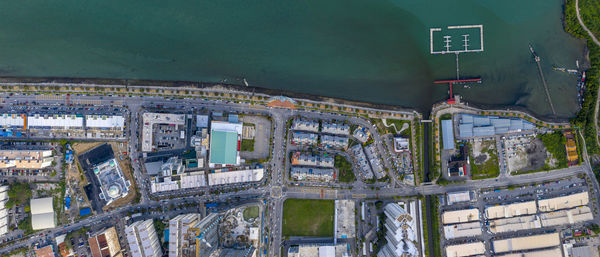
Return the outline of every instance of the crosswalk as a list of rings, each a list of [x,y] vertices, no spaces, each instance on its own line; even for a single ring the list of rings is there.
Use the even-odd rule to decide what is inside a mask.
[[[36,100],[63,100],[64,98],[64,96],[62,95],[37,95],[35,96]]]

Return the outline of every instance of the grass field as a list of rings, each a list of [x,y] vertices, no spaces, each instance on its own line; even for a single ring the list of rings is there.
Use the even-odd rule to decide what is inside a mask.
[[[352,164],[346,160],[347,159],[342,156],[336,155],[335,158],[335,166],[339,171],[339,173],[338,178],[339,182],[347,183],[351,183],[355,181],[356,179],[354,173],[353,174]]]
[[[334,207],[334,200],[328,200],[296,199],[289,199],[284,202],[283,211],[283,236],[298,236],[321,237],[333,237]]]
[[[254,146],[255,140],[253,139],[242,139],[241,146],[241,151],[247,151],[251,152],[254,151]]]
[[[257,218],[259,215],[259,207],[257,206],[252,206],[245,208],[243,212],[243,219],[247,221],[252,218]]]

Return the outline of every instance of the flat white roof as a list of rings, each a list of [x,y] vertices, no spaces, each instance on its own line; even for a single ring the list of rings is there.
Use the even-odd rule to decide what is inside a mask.
[[[153,133],[152,128],[154,124],[164,124],[185,125],[185,114],[159,113],[144,113],[142,116],[143,121],[142,134],[142,152],[147,152],[152,151],[153,137]]]
[[[446,256],[449,257],[461,257],[477,255],[483,255],[485,252],[485,246],[483,242],[475,242],[473,243],[462,244],[456,245],[450,245],[446,247]]]
[[[493,249],[495,253],[501,253],[515,251],[520,251],[557,246],[560,244],[560,241],[558,233],[552,233],[548,234],[544,234],[522,237],[511,238],[507,239],[497,240],[492,240]]]
[[[485,209],[486,215],[488,219],[503,218],[507,218],[516,216],[525,215],[535,214],[537,211],[537,207],[535,201],[529,201],[525,202],[515,203],[505,205],[493,206],[488,207]]]
[[[556,247],[551,249],[546,250],[532,251],[528,252],[516,253],[500,255],[496,255],[496,256],[501,257],[564,257],[560,248]]]
[[[442,214],[442,220],[443,224],[461,223],[480,220],[480,213],[478,209],[472,208],[474,209],[468,209],[452,211],[447,211]]]
[[[447,194],[448,203],[449,205],[454,203],[461,202],[469,201],[471,200],[469,191],[466,191],[462,192],[452,192]]]
[[[27,119],[27,127],[45,127],[74,128],[83,127],[83,116],[70,114],[54,114],[42,115],[37,114],[33,115],[29,115]]]
[[[472,237],[477,236],[482,234],[481,224],[478,220],[477,222],[464,223],[449,225],[444,226],[444,234],[446,239],[451,239],[465,237]]]
[[[125,124],[125,120],[123,116],[118,116],[98,115],[86,115],[86,127],[93,128],[117,128],[121,129],[123,128]]]
[[[242,134],[243,124],[241,123],[233,123],[221,121],[212,121],[211,124],[211,131],[217,131],[234,132],[240,135]]]
[[[53,207],[53,198],[51,197],[47,197],[45,198],[32,199],[31,198],[30,203],[31,214],[41,214],[50,212],[54,212]]]
[[[215,173],[208,173],[208,181],[210,186],[215,185],[227,184],[236,183],[251,182],[258,181],[262,179],[264,174],[264,169],[260,168],[261,169],[256,169],[235,171],[231,171]]]
[[[19,114],[7,114],[5,113],[0,115],[0,127],[23,127],[24,125],[24,121],[23,117]]]
[[[31,211],[32,217],[31,215],[32,226],[33,230],[38,230],[50,228],[55,228],[55,216],[53,208],[53,197],[46,197],[48,198],[31,199],[30,204]]]

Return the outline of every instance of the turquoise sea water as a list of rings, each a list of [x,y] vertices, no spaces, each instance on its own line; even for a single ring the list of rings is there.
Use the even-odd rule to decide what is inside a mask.
[[[560,117],[571,117],[577,110],[575,83],[576,77],[551,70],[553,65],[574,68],[576,59],[583,60],[584,44],[563,32],[561,23],[562,0],[501,1],[485,0],[307,0],[288,1],[256,0],[187,1],[127,0],[59,0],[54,1],[22,0],[0,2],[0,76],[56,76],[206,81],[240,83],[243,77],[252,85],[350,99],[428,109],[432,103],[447,98],[447,87],[432,84],[434,80],[455,78],[455,55],[430,55],[429,50],[429,28],[453,25],[483,24],[485,52],[460,54],[461,77],[481,76],[484,83],[465,89],[459,87],[454,90],[473,103],[522,106],[539,115],[548,115],[550,111],[536,67],[527,46],[530,42],[540,56],[552,98]]]

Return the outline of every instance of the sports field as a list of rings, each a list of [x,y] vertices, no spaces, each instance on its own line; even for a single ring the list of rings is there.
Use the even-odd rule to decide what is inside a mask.
[[[284,202],[283,211],[283,219],[282,232],[283,236],[298,236],[321,237],[333,237],[334,215],[334,200],[328,200],[296,199],[289,199]]]

